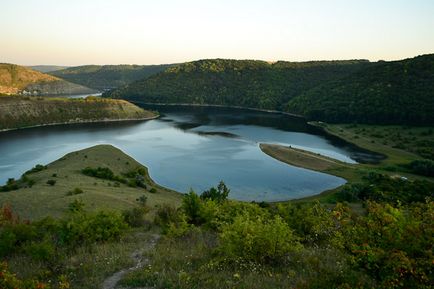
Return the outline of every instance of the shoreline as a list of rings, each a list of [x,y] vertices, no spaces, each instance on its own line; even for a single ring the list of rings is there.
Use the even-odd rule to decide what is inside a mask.
[[[25,129],[50,126],[76,124],[97,123],[102,123],[119,122],[138,121],[142,121],[156,119],[160,117],[159,113],[157,115],[150,117],[139,118],[123,119],[112,119],[90,120],[83,120],[77,121],[77,120],[66,122],[58,122],[54,123],[42,124],[35,125],[16,128],[14,128],[0,129],[0,133],[10,131],[14,131],[24,129]]]
[[[213,107],[228,108],[241,109],[255,111],[280,114],[300,118],[306,120],[308,120],[302,115],[300,115],[292,113],[276,110],[266,109],[255,108],[251,107],[235,106],[228,105],[208,104],[202,104],[180,103],[153,103],[140,101],[130,100],[126,100],[128,101],[135,104],[153,105],[168,106],[184,106],[189,107],[187,106],[196,107]]]

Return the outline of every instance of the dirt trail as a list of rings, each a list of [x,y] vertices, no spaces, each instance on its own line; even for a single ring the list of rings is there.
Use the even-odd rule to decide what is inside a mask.
[[[160,237],[161,236],[157,234],[153,234],[148,242],[141,248],[135,251],[131,254],[131,258],[134,260],[135,264],[133,267],[123,269],[115,273],[111,276],[105,279],[102,286],[102,289],[112,289],[121,288],[117,286],[117,285],[120,280],[128,273],[143,267],[149,263],[149,258],[143,258],[143,253],[152,250],[155,246]],[[149,289],[147,288],[134,288],[137,289]]]

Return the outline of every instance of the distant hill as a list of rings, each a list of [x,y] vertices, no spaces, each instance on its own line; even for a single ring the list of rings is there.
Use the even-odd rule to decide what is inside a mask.
[[[65,123],[97,122],[102,121],[112,121],[127,120],[146,119],[156,117],[155,113],[145,110],[124,100],[105,99],[94,97],[89,97],[85,99],[58,98],[44,97],[14,96],[0,96],[0,130],[5,129],[13,129],[41,125]]]
[[[384,62],[379,62],[362,70],[337,80],[326,83],[305,92],[289,101],[286,110],[304,115],[311,119],[333,122],[387,123],[396,124],[434,124],[434,54],[430,54],[400,61]]]
[[[240,60],[210,59],[184,63],[167,69],[163,72],[103,94],[108,97],[122,98],[153,103],[184,103],[228,105],[281,110],[290,99],[308,90],[324,83],[342,78],[371,65],[367,60],[332,61],[292,62],[281,61],[274,63],[251,60]]]
[[[332,122],[355,122],[366,123],[434,125],[434,54],[404,60],[388,62],[382,61],[374,63],[362,60],[336,61],[288,62],[267,63],[263,61],[214,59],[190,62],[171,67],[161,73],[105,93],[105,97],[121,98],[150,103],[176,103],[225,105],[280,110],[303,115],[310,119]]]
[[[0,94],[21,94],[44,95],[84,94],[97,92],[95,90],[60,79],[56,77],[33,70],[29,68],[13,64],[0,63]]]
[[[50,72],[64,69],[68,68],[68,66],[64,66],[46,65],[37,65],[33,66],[27,66],[30,68],[37,71],[44,73],[46,73]]]
[[[74,83],[100,90],[115,88],[124,85],[128,84],[137,80],[145,78],[165,70],[165,69],[173,65],[105,65],[101,66],[97,65],[87,65],[85,66],[71,67],[61,70],[51,72],[50,74]]]

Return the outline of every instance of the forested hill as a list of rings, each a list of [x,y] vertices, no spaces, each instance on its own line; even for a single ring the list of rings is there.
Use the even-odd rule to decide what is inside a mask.
[[[100,90],[113,88],[128,84],[137,80],[145,78],[162,71],[171,66],[170,64],[166,65],[102,65],[104,66],[96,65],[91,65],[72,67],[60,70],[49,72],[53,75],[71,82],[79,84],[96,89]]]
[[[163,72],[106,93],[103,96],[153,103],[182,103],[228,105],[280,110],[304,115],[311,119],[333,122],[387,123],[402,124],[434,124],[434,54],[399,61],[387,62],[383,61],[372,63],[362,60],[336,61],[288,62],[267,63],[263,61],[243,60],[226,60],[220,59],[195,61],[168,68]]]
[[[23,94],[46,95],[81,94],[94,93],[95,90],[76,84],[58,78],[26,67],[13,64],[0,63],[0,94]]]
[[[417,124],[434,125],[434,54],[430,54],[400,61],[386,62],[380,62],[343,78],[319,86],[306,92],[290,101],[285,110],[305,115],[311,119],[333,122],[389,123],[400,124]]]
[[[185,103],[229,105],[281,110],[290,99],[304,92],[321,84],[342,78],[369,66],[370,62],[363,60],[336,61],[292,62],[284,62],[268,63],[263,61],[245,60],[235,60],[213,59],[184,63],[167,69],[163,72],[104,94],[108,97],[121,98],[157,103]]]

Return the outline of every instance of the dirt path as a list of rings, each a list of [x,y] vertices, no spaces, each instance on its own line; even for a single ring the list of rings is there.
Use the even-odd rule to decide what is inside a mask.
[[[102,286],[102,289],[113,289],[120,288],[116,286],[120,280],[128,273],[143,267],[149,263],[149,258],[143,258],[143,253],[152,250],[155,246],[160,237],[161,236],[157,234],[153,234],[148,242],[141,248],[135,251],[131,254],[131,258],[134,260],[135,264],[133,267],[123,269],[115,273],[111,276],[105,279]],[[134,288],[137,289],[149,289],[147,288]]]

